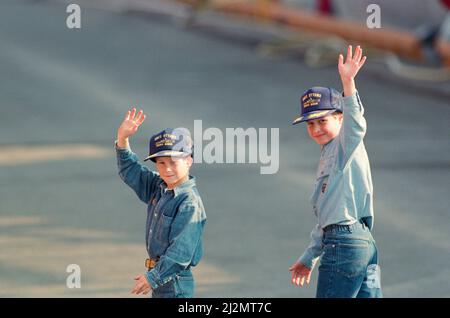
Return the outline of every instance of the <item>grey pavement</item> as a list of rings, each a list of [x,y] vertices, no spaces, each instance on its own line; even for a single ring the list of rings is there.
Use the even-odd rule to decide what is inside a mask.
[[[315,219],[308,202],[320,149],[308,137],[304,127],[289,125],[298,110],[298,98],[306,88],[316,85],[340,87],[336,67],[312,69],[296,58],[271,58],[255,53],[256,37],[239,37],[202,27],[187,28],[159,15],[116,12],[94,8],[82,8],[82,30],[68,30],[65,25],[65,5],[44,1],[7,1],[0,5],[0,72],[1,76],[0,95],[0,297],[129,297],[134,275],[143,272],[145,207],[118,177],[113,146],[116,130],[127,108],[133,105],[144,109],[148,117],[132,141],[132,148],[141,158],[146,155],[148,137],[166,127],[184,126],[193,129],[194,120],[201,119],[204,128],[280,128],[280,169],[275,175],[260,175],[260,164],[196,164],[193,169],[208,215],[205,237],[205,255],[197,271],[197,297],[314,297],[317,275],[315,271],[311,286],[302,289],[290,285],[289,267],[307,246]],[[356,80],[366,111],[368,130],[365,142],[371,161],[375,193],[375,236],[379,249],[385,297],[450,297],[450,227],[449,223],[450,131],[449,83],[441,83],[438,88],[396,78],[371,60]],[[82,288],[66,289],[66,266],[77,263],[82,269]]]

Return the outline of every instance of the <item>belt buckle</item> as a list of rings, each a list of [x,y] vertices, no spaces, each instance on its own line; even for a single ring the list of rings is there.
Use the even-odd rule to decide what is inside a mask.
[[[145,261],[145,266],[148,270],[149,271],[155,267],[156,265],[156,261],[152,259],[148,258]]]

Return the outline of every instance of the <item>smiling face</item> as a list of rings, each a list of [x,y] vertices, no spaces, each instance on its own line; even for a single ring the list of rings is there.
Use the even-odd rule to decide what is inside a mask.
[[[325,145],[336,137],[339,133],[342,125],[342,121],[343,117],[341,113],[336,113],[317,119],[307,120],[307,130],[310,136],[314,141],[320,145]]]
[[[172,189],[181,184],[189,179],[189,170],[192,164],[193,160],[191,156],[185,157],[156,157],[156,168],[164,182],[167,184],[168,189]]]

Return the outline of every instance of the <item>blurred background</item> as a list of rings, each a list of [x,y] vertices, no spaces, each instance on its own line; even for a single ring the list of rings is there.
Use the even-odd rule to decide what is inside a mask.
[[[299,96],[312,85],[331,86],[341,90],[336,63],[338,54],[349,44],[362,45],[369,59],[356,79],[369,128],[364,142],[371,161],[375,195],[375,218],[374,235],[379,247],[384,297],[450,297],[450,225],[449,221],[450,123],[450,29],[448,1],[282,0],[189,0],[75,0],[81,9],[81,29],[67,27],[69,1],[2,0],[0,4],[0,297],[129,297],[135,275],[144,272],[146,206],[123,184],[117,173],[114,145],[116,130],[129,107],[143,108],[148,117],[131,141],[132,149],[142,158],[146,155],[149,136],[165,128],[183,126],[193,130],[194,120],[199,119],[205,128],[280,128],[280,166],[277,174],[260,175],[260,164],[196,164],[192,169],[208,215],[204,241],[204,259],[194,271],[197,279],[196,297],[315,297],[316,269],[310,287],[302,288],[291,286],[289,268],[309,243],[309,234],[316,221],[309,203],[320,150],[301,125],[290,125],[299,110]],[[67,265],[76,263],[81,269],[81,289],[66,288]],[[378,4],[380,28],[368,28],[368,4]]]

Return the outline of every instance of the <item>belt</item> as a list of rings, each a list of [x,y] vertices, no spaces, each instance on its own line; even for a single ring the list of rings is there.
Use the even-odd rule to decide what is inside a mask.
[[[149,271],[155,267],[157,262],[159,259],[159,257],[155,258],[157,259],[147,258],[145,261],[145,266],[148,270]]]
[[[361,225],[365,226],[365,224],[363,221],[359,220],[360,221],[352,224],[347,225],[337,224],[332,224],[328,225],[322,229],[324,233],[328,232],[334,229],[348,230],[349,229],[353,226],[357,224],[358,223],[363,224]]]

